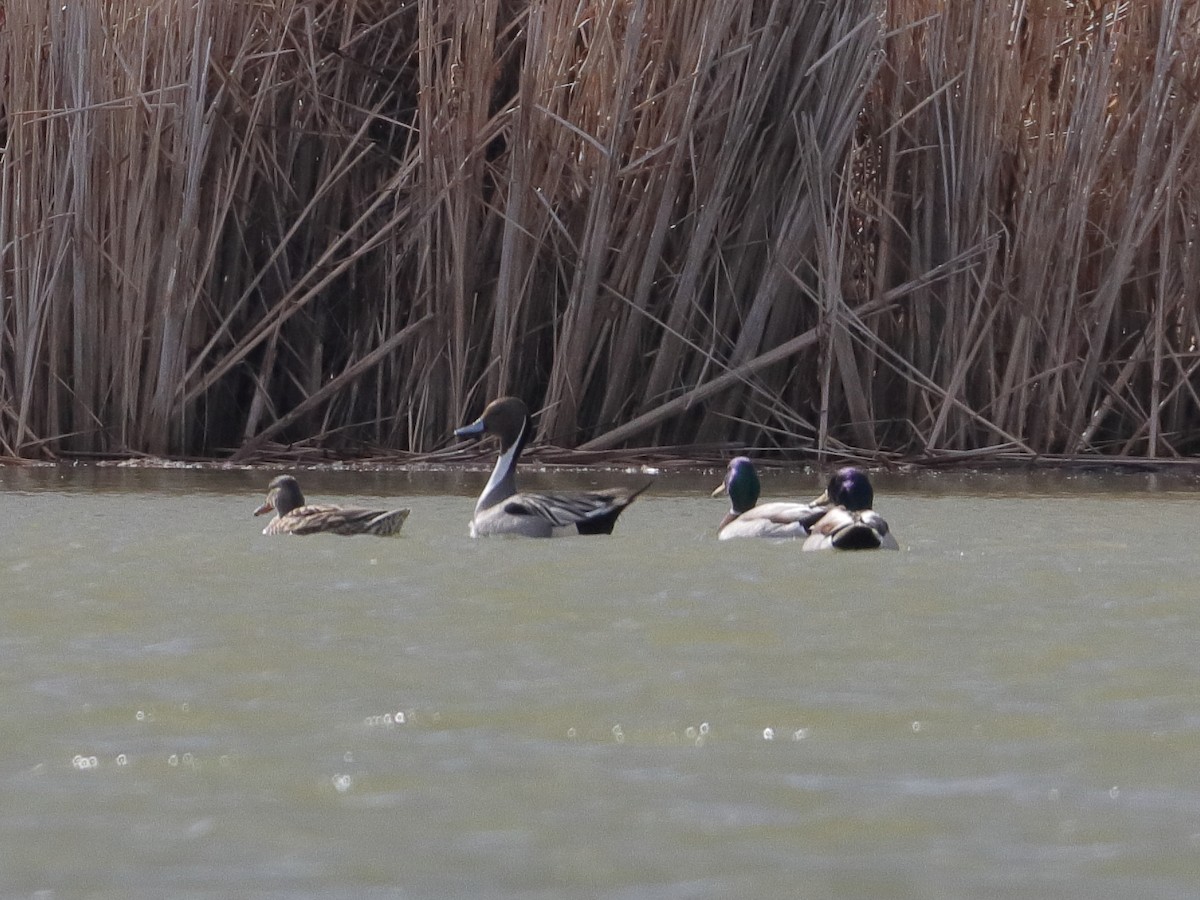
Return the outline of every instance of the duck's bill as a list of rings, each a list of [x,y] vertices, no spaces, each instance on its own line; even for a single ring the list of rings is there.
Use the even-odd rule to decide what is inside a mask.
[[[723,495],[726,491],[724,483],[723,483],[713,490],[710,496],[715,498]]]
[[[270,513],[274,510],[274,506],[270,501],[266,501],[254,511],[254,516],[259,516]]]
[[[474,436],[482,434],[485,430],[485,424],[481,418],[471,424],[455,429],[454,436],[462,438]]]
[[[831,505],[831,502],[828,490],[825,490],[821,495],[811,502],[811,506],[827,506]]]

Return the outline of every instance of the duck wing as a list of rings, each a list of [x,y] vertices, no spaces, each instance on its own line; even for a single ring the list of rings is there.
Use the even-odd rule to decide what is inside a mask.
[[[811,527],[827,513],[828,508],[805,503],[778,501],[758,505],[736,516],[731,514],[720,527],[718,534],[720,539],[744,537],[795,538],[807,536]]]
[[[368,534],[378,536],[393,536],[399,532],[410,511],[406,508],[392,511],[328,505],[305,505],[272,520],[264,530],[264,534],[290,534],[303,535],[319,533],[330,533],[345,536]]]
[[[806,529],[810,528],[828,512],[828,507],[807,503],[779,501],[757,505],[744,513],[740,518],[750,517],[765,520],[777,525],[798,525]]]
[[[610,534],[620,513],[641,493],[647,488],[649,484],[637,489],[616,488],[579,492],[522,492],[509,497],[503,504],[504,512],[513,516],[539,519],[556,528],[577,527],[579,534]]]

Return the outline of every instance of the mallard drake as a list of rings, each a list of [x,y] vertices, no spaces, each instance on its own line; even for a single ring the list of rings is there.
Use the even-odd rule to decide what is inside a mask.
[[[730,461],[722,484],[711,493],[715,498],[723,493],[729,495],[731,507],[718,528],[718,538],[722,540],[745,537],[791,538],[807,537],[811,526],[828,513],[828,507],[809,503],[779,501],[756,505],[760,494],[760,481],[752,461],[742,455]]]
[[[490,402],[477,421],[454,430],[457,437],[470,437],[493,433],[500,442],[500,454],[492,473],[477,502],[470,528],[472,538],[495,534],[511,534],[535,537],[558,536],[575,532],[582,535],[611,534],[618,516],[649,484],[637,489],[616,488],[575,492],[517,492],[515,475],[520,455],[530,435],[531,421],[525,402],[515,397],[504,397]]]
[[[825,515],[812,525],[802,548],[807,551],[831,549],[846,550],[879,549],[899,550],[898,544],[887,523],[879,514],[873,511],[873,489],[865,472],[854,467],[846,467],[839,470],[832,476],[824,493],[814,501],[814,505],[830,507]]]
[[[389,511],[331,505],[307,505],[296,478],[289,475],[280,475],[271,480],[265,501],[254,513],[256,517],[273,511],[277,514],[262,531],[267,535],[290,534],[303,535],[319,533],[328,533],[346,536],[363,534],[384,537],[397,535],[410,512],[408,508]]]

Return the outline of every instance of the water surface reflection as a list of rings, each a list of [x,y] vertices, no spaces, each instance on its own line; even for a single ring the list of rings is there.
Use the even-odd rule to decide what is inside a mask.
[[[901,554],[799,554],[797,544],[714,541],[723,505],[707,496],[721,473],[668,473],[624,515],[611,539],[470,541],[466,521],[487,472],[303,472],[300,479],[312,499],[349,502],[397,501],[414,509],[400,539],[265,538],[252,515],[272,472],[72,468],[0,469],[0,705],[2,895],[129,896],[692,897],[777,896],[866,897],[1193,897],[1200,837],[1200,714],[1192,478],[1160,475],[880,475],[877,504],[899,534]],[[810,496],[820,485],[815,474],[764,471],[764,498]],[[528,472],[527,486],[610,483],[640,474]]]

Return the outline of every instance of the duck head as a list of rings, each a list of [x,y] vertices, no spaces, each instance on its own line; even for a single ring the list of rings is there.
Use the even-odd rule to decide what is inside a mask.
[[[502,451],[506,450],[527,437],[529,418],[528,408],[520,398],[508,396],[492,401],[484,410],[482,415],[474,422],[456,429],[454,435],[461,438],[490,434],[496,435],[500,442]]]
[[[269,489],[264,503],[255,510],[254,516],[267,514],[273,511],[282,516],[306,504],[303,495],[296,479],[289,475],[281,475],[274,478],[269,484]]]
[[[815,501],[816,505],[837,505],[851,511],[870,510],[873,505],[873,489],[866,473],[855,467],[845,467],[840,469],[830,478],[825,493]]]
[[[712,496],[716,497],[723,493],[730,497],[731,511],[736,514],[744,513],[756,505],[760,492],[760,482],[753,464],[749,458],[740,455],[729,462],[723,483],[713,491]]]
[[[459,438],[495,434],[499,440],[501,452],[487,484],[476,505],[476,514],[517,493],[515,475],[518,461],[530,431],[530,417],[525,403],[518,398],[509,396],[497,399],[488,404],[478,420],[455,430],[454,435]]]

